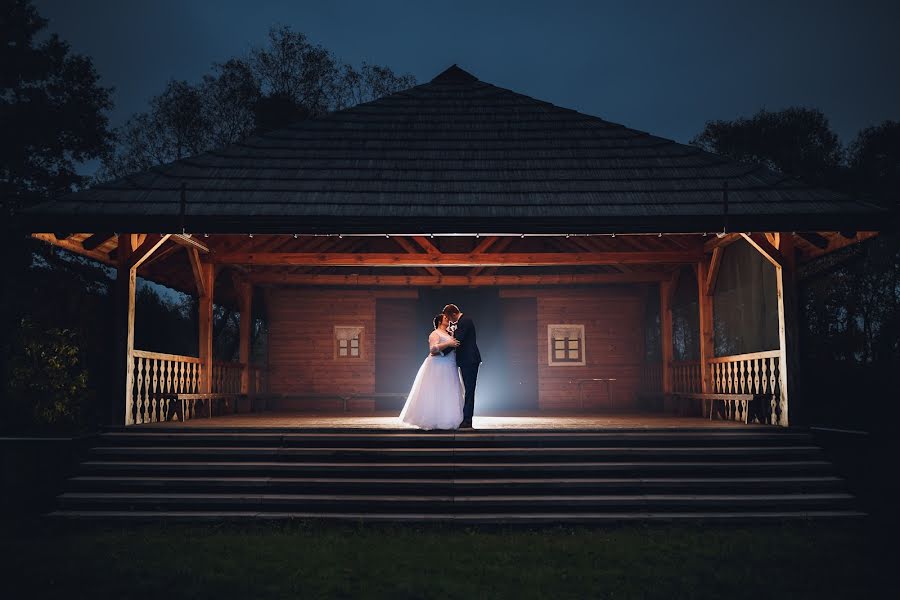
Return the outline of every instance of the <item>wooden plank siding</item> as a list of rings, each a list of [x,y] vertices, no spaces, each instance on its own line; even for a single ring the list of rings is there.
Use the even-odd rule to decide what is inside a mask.
[[[269,389],[271,393],[292,396],[281,401],[280,408],[339,408],[337,401],[318,398],[303,398],[304,395],[333,394],[343,396],[376,392],[376,307],[378,299],[384,297],[416,298],[415,290],[374,290],[295,288],[272,288],[267,295],[269,322]],[[336,325],[363,326],[361,356],[357,358],[336,358],[334,351],[334,329]],[[361,400],[351,403],[350,410],[370,410],[374,408],[374,400]]]
[[[569,411],[579,409],[578,385],[573,382],[579,379],[616,378],[610,385],[612,404],[608,400],[606,383],[584,383],[584,410],[624,410],[636,408],[643,354],[643,315],[646,292],[642,286],[605,286],[588,289],[569,288],[528,290],[503,290],[500,295],[506,297],[531,295],[537,299],[537,364],[539,409],[553,411]],[[582,366],[549,366],[547,352],[548,324],[584,324],[585,330],[586,365]]]
[[[537,386],[537,409],[550,411],[571,411],[579,408],[577,379],[616,378],[610,385],[611,405],[605,382],[584,384],[584,410],[634,410],[639,387],[643,352],[643,320],[646,291],[643,285],[584,288],[501,289],[505,307],[517,309],[515,315],[508,315],[512,331],[505,335],[505,347],[518,349],[515,357],[506,357],[513,379],[529,371],[522,361],[531,363]],[[385,369],[391,358],[402,361],[406,347],[400,339],[379,358],[375,341],[397,338],[378,334],[377,324],[391,328],[399,335],[408,320],[416,318],[413,301],[381,303],[381,314],[376,320],[378,297],[387,291],[343,289],[273,288],[268,295],[270,322],[269,360],[271,392],[284,395],[325,394],[349,395],[402,390],[412,381],[389,385],[390,375],[377,375],[377,369]],[[547,358],[547,328],[548,324],[584,324],[586,340],[586,366],[549,366]],[[334,359],[332,338],[334,325],[362,325],[365,329],[361,359]],[[333,400],[299,399],[288,405],[296,408],[335,407]],[[536,323],[533,352],[522,336],[526,328],[533,332]],[[372,410],[375,402],[361,401],[350,410]],[[512,299],[534,298],[534,304],[516,303]],[[535,382],[523,380],[509,383],[534,386]]]

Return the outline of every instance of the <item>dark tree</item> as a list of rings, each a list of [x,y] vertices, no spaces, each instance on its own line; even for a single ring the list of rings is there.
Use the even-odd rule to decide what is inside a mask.
[[[888,120],[877,126],[866,128],[859,133],[848,149],[848,164],[855,189],[867,193],[882,202],[900,207],[900,122]]]
[[[71,190],[86,181],[76,171],[76,163],[101,157],[109,150],[111,141],[106,113],[112,106],[111,89],[101,87],[91,59],[71,52],[68,44],[52,33],[41,42],[36,38],[48,25],[28,0],[0,0],[0,118],[0,194],[8,211],[13,212],[22,206]]]
[[[235,58],[214,67],[197,85],[184,81],[171,81],[161,94],[151,99],[149,111],[135,115],[118,130],[116,152],[104,161],[100,178],[113,179],[238,141],[254,133],[261,133],[377,98],[414,85],[416,80],[410,75],[397,75],[387,67],[364,63],[359,70],[341,62],[323,46],[312,44],[304,34],[292,31],[288,26],[270,29],[267,46],[252,49],[246,58]]]
[[[761,110],[750,118],[740,118],[734,121],[709,121],[702,132],[690,142],[704,149],[739,161],[763,164],[774,171],[798,177],[812,184],[823,184],[834,183],[842,161],[842,149],[837,136],[831,129],[827,118],[820,110],[798,107],[794,107],[775,112]]]
[[[24,207],[82,186],[87,179],[76,172],[77,163],[102,157],[110,148],[112,138],[107,128],[107,112],[112,106],[110,89],[101,86],[91,59],[71,52],[69,45],[53,34],[45,33],[48,23],[27,0],[0,0],[0,163],[0,226],[0,253],[5,259],[0,291],[0,400],[0,422],[15,414],[14,396],[20,397],[18,406],[35,407],[34,394],[45,394],[42,405],[60,408],[41,412],[36,418],[54,422],[59,415],[73,416],[72,410],[53,404],[67,397],[63,389],[69,375],[81,381],[85,355],[83,344],[98,328],[78,330],[69,329],[81,315],[88,315],[96,297],[96,286],[84,285],[83,277],[92,272],[94,282],[104,274],[78,260],[71,261],[71,269],[60,270],[55,252],[31,242],[14,229],[12,215]],[[42,353],[55,358],[42,363],[48,368],[72,369],[64,378],[62,371],[29,372],[36,363],[26,360]],[[58,271],[52,280],[74,284],[63,293],[54,293],[44,276],[52,270]],[[37,379],[47,381],[46,387],[24,387],[19,384]],[[60,315],[76,316],[70,323],[61,323]]]

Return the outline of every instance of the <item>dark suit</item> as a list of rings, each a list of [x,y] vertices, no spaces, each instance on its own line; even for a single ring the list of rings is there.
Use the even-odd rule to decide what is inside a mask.
[[[460,343],[456,350],[456,361],[460,370],[465,390],[465,401],[463,409],[463,420],[471,423],[473,416],[475,391],[479,366],[482,360],[476,341],[476,331],[473,321],[469,318],[464,316],[458,320],[454,335]]]

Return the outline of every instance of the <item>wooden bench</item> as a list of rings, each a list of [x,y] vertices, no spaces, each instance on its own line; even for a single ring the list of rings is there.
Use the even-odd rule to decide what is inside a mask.
[[[733,417],[738,414],[739,407],[743,416],[743,421],[745,424],[749,422],[749,414],[750,402],[761,396],[750,394],[709,393],[681,392],[673,392],[667,396],[679,399],[700,399],[703,403],[703,409],[706,410],[707,402],[709,403],[708,414],[711,421],[716,400],[724,403],[724,411],[723,416],[728,420],[737,420]]]
[[[207,414],[208,418],[212,418],[212,404],[216,401],[226,401],[233,400],[234,402],[232,411],[236,411],[237,400],[247,397],[245,394],[235,393],[158,393],[150,395],[154,398],[166,403],[166,421],[172,415],[172,406],[174,403],[174,411],[181,421],[185,420],[186,409],[190,403],[193,410],[193,403],[206,401],[208,406]],[[193,414],[195,410],[189,411]]]

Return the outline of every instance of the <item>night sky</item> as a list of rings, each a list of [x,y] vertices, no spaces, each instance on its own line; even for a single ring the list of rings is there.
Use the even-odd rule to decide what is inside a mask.
[[[74,50],[92,57],[105,85],[116,87],[113,126],[145,107],[170,78],[197,81],[213,63],[244,54],[251,46],[264,44],[269,26],[284,23],[331,50],[339,59],[357,65],[365,60],[413,74],[423,83],[454,62],[486,82],[685,143],[702,129],[707,120],[748,116],[764,107],[774,111],[794,104],[822,108],[845,144],[862,128],[889,119],[900,120],[900,34],[900,2],[865,0],[639,1],[451,2],[368,0],[362,2],[197,0],[34,0],[41,14],[50,19],[50,29],[72,44]]]

